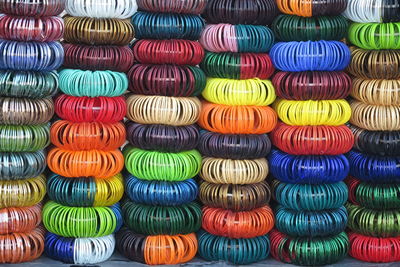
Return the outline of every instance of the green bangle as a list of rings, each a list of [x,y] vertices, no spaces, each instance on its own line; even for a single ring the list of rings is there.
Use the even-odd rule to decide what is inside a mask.
[[[42,150],[49,145],[50,141],[50,124],[44,124],[40,125],[26,125],[22,126],[8,125],[0,125],[0,152],[34,152],[40,150]]]
[[[400,207],[400,184],[373,184],[362,182],[355,187],[354,193],[355,201],[361,205],[367,208],[380,210],[397,209]]]
[[[183,181],[194,177],[199,173],[202,159],[200,153],[196,150],[185,151],[178,153],[166,153],[155,151],[149,151],[136,148],[128,145],[124,148],[123,152],[125,160],[126,169],[133,175],[140,179],[148,180],[167,181]]]
[[[359,47],[364,49],[371,50],[394,49],[400,49],[400,21],[395,23],[352,23],[349,28],[348,35],[350,42]]]

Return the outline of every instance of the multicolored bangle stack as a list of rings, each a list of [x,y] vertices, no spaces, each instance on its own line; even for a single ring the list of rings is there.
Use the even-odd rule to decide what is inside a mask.
[[[125,125],[121,122],[126,114],[126,103],[123,95],[128,88],[128,80],[125,73],[133,63],[133,54],[128,45],[134,39],[134,29],[129,19],[137,10],[136,0],[101,0],[97,1],[83,0],[66,0],[65,35],[65,57],[64,68],[60,73],[60,88],[63,93],[55,101],[55,110],[60,119],[53,124],[50,132],[51,140],[55,147],[50,150],[47,160],[49,168],[53,173],[47,181],[48,193],[50,200],[43,208],[43,223],[49,232],[46,236],[45,251],[49,257],[68,263],[79,264],[95,264],[105,261],[113,254],[116,242],[113,233],[120,229],[123,222],[121,209],[118,202],[122,198],[124,191],[123,177],[120,173],[124,165],[124,159],[120,148],[126,140]]]
[[[344,125],[350,118],[351,113],[350,106],[345,99],[351,91],[351,78],[343,71],[350,62],[350,51],[344,43],[339,41],[345,37],[348,22],[340,15],[346,7],[346,1],[335,0],[322,3],[318,0],[309,1],[295,0],[278,0],[278,7],[284,14],[277,17],[271,26],[278,40],[269,53],[275,66],[279,71],[274,76],[272,81],[279,99],[274,103],[274,107],[281,121],[271,134],[272,144],[276,147],[268,157],[272,175],[277,179],[272,182],[273,196],[279,204],[275,210],[276,224],[270,235],[272,256],[279,261],[299,265],[326,265],[339,261],[346,256],[350,242],[345,232],[348,216],[345,206],[348,190],[343,181],[349,172],[349,162],[343,154],[347,153],[352,147],[354,140],[350,129]]]
[[[50,126],[49,122],[54,113],[54,105],[51,97],[58,92],[58,75],[56,71],[62,64],[64,57],[62,45],[58,42],[62,37],[64,29],[63,21],[58,15],[64,10],[64,0],[34,1],[23,0],[19,1],[4,0],[0,2],[0,103],[1,110],[0,119],[0,250],[0,264],[9,263],[17,263],[31,261],[41,256],[45,246],[45,230],[40,226],[42,219],[42,201],[46,193],[46,178],[43,173],[46,168],[46,157],[45,148],[50,144]]]
[[[349,189],[349,201],[347,205],[349,216],[349,222],[350,256],[363,261],[372,262],[400,262],[400,207],[399,203],[400,159],[400,153],[398,147],[400,143],[400,102],[398,98],[400,83],[400,43],[398,39],[400,32],[400,2],[377,1],[376,3],[366,0],[349,0],[348,7],[344,14],[349,19],[355,22],[350,25],[348,39],[355,46],[351,47],[352,59],[347,71],[352,75],[353,83],[351,94],[353,99],[351,103],[352,110],[351,127],[355,139],[354,148],[348,155],[350,163],[350,171],[351,177],[347,181]]]
[[[210,261],[227,261],[236,264],[248,264],[267,259],[271,244],[267,235],[274,225],[274,214],[268,205],[271,195],[270,187],[265,181],[269,171],[268,163],[265,158],[271,149],[271,143],[267,135],[277,124],[277,115],[269,105],[276,99],[275,90],[269,78],[275,71],[268,53],[274,42],[273,32],[265,25],[270,24],[277,14],[278,10],[273,0],[254,1],[209,0],[203,16],[208,24],[201,35],[200,42],[207,51],[201,65],[207,76],[207,83],[202,95],[205,100],[200,115],[199,124],[203,129],[200,135],[199,149],[203,157],[200,188],[200,200],[204,203],[203,211],[202,230],[198,233],[199,245],[199,256]]]
[[[201,155],[196,149],[199,137],[199,128],[195,125],[199,116],[201,103],[197,97],[203,91],[205,84],[205,73],[197,66],[204,57],[204,50],[197,41],[204,26],[204,20],[198,15],[205,9],[206,0],[161,1],[147,0],[137,0],[139,10],[132,19],[137,39],[131,48],[137,63],[128,71],[129,89],[132,93],[127,100],[127,138],[129,143],[124,149],[125,165],[128,172],[125,185],[128,198],[121,206],[126,227],[117,234],[117,247],[121,254],[133,261],[154,265],[165,264],[180,264],[190,261],[197,253],[198,244],[195,232],[200,229],[202,214],[201,208],[195,201],[198,194],[198,187],[194,179],[200,170],[201,162]]]

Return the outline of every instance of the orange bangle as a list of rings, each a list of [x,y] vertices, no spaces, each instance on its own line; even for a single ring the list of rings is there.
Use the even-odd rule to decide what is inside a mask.
[[[124,144],[126,137],[126,132],[124,124],[120,122],[112,124],[107,123],[95,122],[74,123],[66,120],[59,120],[52,125],[50,133],[51,135],[51,142],[58,147],[67,150],[99,150],[108,151],[117,149]]]
[[[223,134],[262,134],[267,133],[273,130],[277,123],[277,114],[270,106],[231,106],[214,104],[207,102],[203,102],[202,109],[200,113],[200,117],[198,123],[201,127],[209,131],[216,132]]]
[[[36,204],[35,206],[25,207],[18,207],[6,208],[0,209],[0,235],[8,234],[12,233],[29,232],[33,230],[38,227],[41,221],[41,216],[42,204]]]
[[[122,154],[119,150],[107,151],[96,150],[82,151],[71,151],[58,148],[52,148],[48,154],[47,163],[51,171],[65,177],[84,177],[107,178],[116,175],[123,169],[124,163],[124,158]]]

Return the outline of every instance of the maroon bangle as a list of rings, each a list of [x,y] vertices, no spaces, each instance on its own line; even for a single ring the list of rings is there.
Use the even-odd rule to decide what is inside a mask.
[[[21,0],[15,1],[17,0],[0,0],[0,9],[2,13],[10,14],[14,15],[32,17],[55,16],[60,14],[63,12],[65,5],[65,0],[49,0],[43,1]]]

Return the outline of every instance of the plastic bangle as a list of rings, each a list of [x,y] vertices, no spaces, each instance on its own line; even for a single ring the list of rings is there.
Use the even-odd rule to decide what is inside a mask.
[[[149,40],[144,39],[136,41],[133,45],[133,53],[137,62],[144,64],[165,64],[188,65],[196,66],[201,62],[204,56],[204,50],[199,42],[195,41],[177,39],[167,40]]]
[[[215,133],[206,131],[202,131],[200,137],[198,148],[200,152],[203,156],[230,159],[254,159],[266,157],[271,149],[271,142],[266,134],[254,135],[245,135],[223,134]]]
[[[17,0],[19,1],[11,0],[4,0],[0,2],[0,9],[3,13],[16,15],[23,16],[33,16],[37,17],[50,16],[54,16],[59,14],[63,12],[65,3],[65,0],[48,0],[44,1],[42,0],[33,2],[30,0]]]
[[[313,185],[309,184],[292,184],[279,182],[278,180],[274,180],[272,184],[272,189],[275,200],[284,207],[297,211],[319,211],[331,209],[337,209],[344,205],[348,198],[348,190],[346,185],[344,182],[340,182],[327,184],[317,184]]]
[[[119,230],[122,224],[121,210],[118,204],[110,207],[69,207],[63,206],[52,201],[48,201],[44,206],[43,211],[43,223],[47,230],[52,233],[65,237],[99,237],[109,235]]]
[[[216,132],[223,134],[264,134],[273,130],[277,123],[277,115],[271,107],[257,106],[235,106],[219,105],[206,102],[203,102],[198,123],[201,127],[209,131]]]
[[[39,203],[37,205],[29,207],[10,208],[6,208],[0,209],[0,215],[1,219],[0,226],[0,235],[10,234],[14,232],[20,233],[25,232],[29,232],[33,230],[38,227],[41,221],[41,211],[42,207]]]
[[[0,125],[0,152],[34,152],[40,150],[42,150],[49,145],[50,141],[50,124],[44,124],[42,125],[27,125],[23,126],[7,125]]]
[[[382,0],[375,1],[369,0],[351,0],[347,2],[347,7],[343,15],[350,20],[357,22],[363,23],[376,22],[387,22],[394,21],[392,22],[400,21],[400,14],[399,16],[400,5],[398,1]]]
[[[305,17],[318,16],[325,15],[330,16],[339,15],[345,10],[347,5],[347,1],[343,0],[332,0],[328,1],[320,0],[304,1],[306,0],[278,0],[277,3],[279,10],[283,13],[291,15],[295,15]]]
[[[348,33],[348,38],[351,43],[361,48],[366,49],[372,50],[373,49],[377,50],[388,49],[400,49],[400,42],[397,37],[400,33],[400,21],[395,23],[352,23],[349,28]]]
[[[126,115],[129,120],[142,124],[160,124],[176,126],[181,126],[190,125],[196,123],[199,117],[201,106],[201,102],[195,97],[177,97],[155,96],[131,95],[127,99],[127,113]]]
[[[208,78],[207,83],[203,92],[202,95],[207,101],[217,104],[228,105],[266,106],[272,104],[276,98],[275,91],[271,81],[267,80],[252,79],[242,80],[236,80],[220,78]]]
[[[354,78],[351,92],[351,96],[356,99],[367,104],[388,106],[392,105],[396,106],[400,105],[400,80],[381,80],[373,79],[373,80],[358,78]]]
[[[231,262],[234,264],[249,264],[264,260],[269,256],[270,248],[270,242],[268,236],[266,235],[253,238],[239,239],[232,239],[220,236],[212,235],[202,230],[198,232],[199,251],[198,252],[201,257],[208,261],[222,261]]]
[[[60,120],[53,123],[50,131],[52,144],[62,149],[69,150],[98,150],[109,151],[116,150],[124,144],[126,139],[126,131],[123,123],[119,122],[114,124],[106,124],[98,122],[84,123],[73,123],[64,120]]]
[[[131,23],[127,20],[114,19],[108,18],[98,19],[83,17],[70,17],[68,16],[64,18],[65,27],[64,38],[66,42],[91,45],[117,45],[121,46],[128,45],[134,38],[135,31]]]
[[[137,64],[132,67],[128,73],[129,83],[129,90],[135,94],[146,95],[156,95],[182,97],[197,96],[203,91],[206,84],[206,77],[203,71],[199,68],[191,66],[163,65]]]
[[[184,0],[180,1],[168,0],[137,0],[137,3],[140,9],[152,12],[164,12],[168,13],[189,14],[202,14],[206,6],[207,2],[206,0]]]
[[[43,252],[44,248],[44,237],[45,231],[41,226],[31,231],[23,233],[13,233],[5,235],[0,236],[0,264],[9,263],[19,263],[32,261],[40,257]]]
[[[264,182],[245,185],[223,184],[216,184],[203,181],[200,184],[200,188],[199,197],[203,204],[210,207],[226,209],[237,211],[249,211],[261,207],[270,201],[271,191],[268,185]]]
[[[252,238],[265,235],[274,227],[274,216],[270,206],[265,206],[249,211],[239,211],[237,212],[223,209],[204,206],[203,209],[202,228],[209,233],[214,235],[227,237],[230,238]]]
[[[63,94],[56,99],[54,104],[56,113],[60,118],[73,122],[91,122],[114,123],[123,120],[126,113],[126,104],[124,96],[116,97],[97,97],[93,98],[87,97],[76,97]]]
[[[323,40],[319,41],[314,41],[298,42],[294,41],[290,42],[277,42],[272,48],[270,52],[270,56],[276,68],[283,71],[295,72],[304,71],[339,71],[345,69],[350,62],[350,50],[344,43],[336,41],[326,41]]]
[[[99,150],[77,151],[71,151],[58,148],[54,148],[49,151],[47,158],[48,167],[53,172],[62,176],[71,177],[84,177],[107,178],[116,175],[123,169],[124,161],[123,155],[119,150],[105,151]]]
[[[273,149],[268,158],[271,174],[279,180],[286,183],[316,184],[329,183],[335,183],[343,180],[348,175],[350,168],[350,163],[344,155],[330,156],[311,155],[305,156],[295,156]]]
[[[46,183],[44,174],[34,178],[22,180],[14,181],[8,181],[0,180],[0,208],[15,207],[22,207],[33,206],[39,203],[43,199],[46,194]]]
[[[132,50],[127,46],[112,46],[106,45],[102,46],[80,45],[68,44],[64,44],[65,55],[64,66],[70,68],[78,68],[80,69],[97,71],[102,70],[106,70],[122,72],[127,72],[134,62],[134,55]]]
[[[276,260],[287,263],[298,265],[323,265],[332,264],[341,260],[346,256],[349,248],[349,240],[346,233],[342,232],[337,235],[328,237],[314,237],[310,238],[296,237],[290,237],[273,229],[269,235],[271,242],[271,254]]]
[[[196,125],[178,126],[174,126],[154,124],[139,124],[129,121],[126,122],[127,130],[127,139],[133,146],[145,150],[156,150],[160,152],[171,152],[175,153],[194,149],[197,147],[199,138],[199,130]]]
[[[344,72],[330,72],[309,71],[305,72],[279,72],[274,75],[272,82],[279,97],[289,100],[333,100],[346,98],[349,94],[351,89],[352,83],[351,77]]]
[[[224,52],[231,52],[238,53],[236,52],[264,53],[268,52],[271,48],[274,42],[274,34],[267,26],[247,25],[215,24],[207,24],[201,34],[200,42],[205,49],[211,52],[219,53]]]
[[[58,236],[49,232],[45,235],[45,254],[51,258],[65,263],[76,264],[95,264],[103,262],[109,259],[113,254],[115,246],[115,239],[113,235],[109,235],[95,238],[69,238]]]
[[[201,164],[201,156],[199,152],[195,150],[184,151],[179,153],[165,153],[154,151],[149,151],[143,150],[130,146],[126,146],[123,151],[125,159],[125,167],[130,173],[140,179],[152,181],[154,180],[159,181],[163,181],[176,182],[186,180],[194,177],[199,173]]]
[[[136,12],[132,18],[132,22],[135,29],[136,37],[138,39],[180,39],[195,40],[199,39],[200,34],[205,24],[204,20],[200,16],[187,14],[162,13],[140,12]]]
[[[274,72],[274,67],[270,58],[267,54],[255,53],[218,53],[206,52],[205,57],[200,66],[204,71],[208,77],[239,79],[252,79],[250,78],[268,79]]]
[[[65,6],[65,10],[69,15],[77,17],[107,18],[112,18],[125,19],[131,17],[137,10],[137,5],[136,0],[111,0],[113,1],[105,0],[100,1],[82,0],[66,0]]]
[[[132,201],[136,203],[157,206],[179,206],[193,201],[197,198],[198,192],[198,187],[196,183],[192,178],[184,181],[179,182],[149,181],[141,180],[131,175],[127,175],[125,182],[125,192]]]
[[[0,180],[19,180],[32,178],[37,176],[44,172],[46,168],[46,153],[42,150],[32,152],[14,152],[16,153],[4,152],[0,153]]]
[[[123,178],[121,173],[106,179],[86,178],[75,178],[63,177],[56,174],[51,174],[47,181],[47,189],[49,198],[54,201],[65,206],[78,207],[92,207],[111,206],[117,203],[122,198],[124,191],[124,187]]]
[[[351,130],[346,125],[336,126],[290,126],[279,122],[277,126],[270,135],[271,140],[274,146],[287,153],[294,155],[337,155],[346,153],[351,150],[354,142],[354,138]]]

